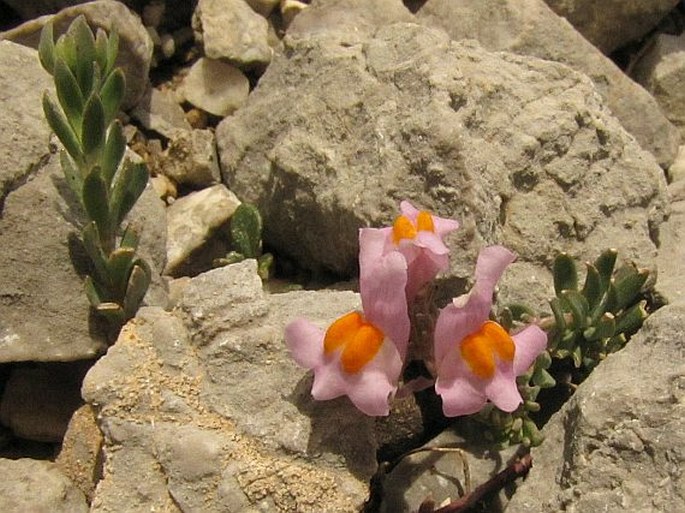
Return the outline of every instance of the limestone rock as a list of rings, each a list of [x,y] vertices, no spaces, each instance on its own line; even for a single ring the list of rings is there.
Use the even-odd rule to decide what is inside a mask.
[[[32,360],[37,361],[69,361],[92,358],[106,349],[105,335],[91,317],[90,305],[83,290],[83,282],[74,268],[69,240],[77,234],[78,207],[72,202],[56,155],[52,155],[46,166],[29,182],[7,196],[0,225],[0,265],[5,272],[0,287],[0,353],[0,362]],[[87,257],[74,254],[75,262],[83,268]],[[69,204],[59,192],[70,198]]]
[[[281,0],[245,0],[248,5],[256,12],[260,14],[265,17],[268,17],[271,13],[279,4]]]
[[[676,36],[665,34],[658,34],[653,43],[637,63],[632,72],[633,77],[653,95],[668,119],[679,128],[681,136],[685,136],[685,93],[682,86],[685,76],[685,35]]]
[[[103,464],[101,452],[103,443],[103,436],[96,423],[96,410],[90,405],[86,404],[77,409],[71,418],[56,462],[64,474],[83,492],[89,503],[93,500],[96,485],[101,477]]]
[[[652,157],[641,149],[610,114],[587,78],[560,64],[512,54],[488,52],[472,42],[453,42],[443,31],[405,23],[382,26],[374,36],[362,37],[358,44],[340,45],[338,36],[316,33],[285,37],[287,51],[273,61],[243,108],[221,122],[216,131],[224,180],[240,197],[257,205],[264,219],[264,241],[308,267],[327,269],[352,276],[356,269],[359,227],[389,224],[396,217],[399,200],[406,198],[443,217],[457,218],[463,226],[447,242],[460,257],[452,260],[452,274],[463,279],[471,274],[478,250],[487,243],[503,243],[518,253],[520,262],[529,262],[529,271],[537,273],[561,249],[583,259],[593,259],[608,246],[616,246],[624,257],[637,259],[642,265],[652,265],[656,250],[649,232],[664,219],[666,205],[665,176]]]
[[[174,270],[184,262],[191,253],[199,248],[209,239],[213,232],[228,220],[240,203],[236,196],[222,184],[217,185],[189,194],[177,200],[167,210],[167,262],[165,274],[173,274]]]
[[[49,155],[48,146],[50,131],[44,120],[41,100],[43,92],[47,90],[54,92],[51,77],[41,69],[36,51],[8,41],[0,41],[0,101],[3,106],[3,121],[0,125],[0,198],[0,205],[8,192],[23,182]]]
[[[360,304],[358,295],[350,292],[303,292],[264,296],[253,259],[211,271],[190,280],[174,313],[146,307],[124,328],[117,343],[95,365],[84,380],[83,395],[89,403],[99,405],[99,422],[105,436],[106,463],[91,512],[179,511],[309,512],[332,511],[344,513],[358,511],[367,494],[367,483],[376,466],[373,421],[356,410],[346,398],[317,403],[310,396],[311,378],[289,358],[282,335],[285,323],[302,314],[323,325]]]
[[[172,138],[178,130],[191,130],[191,127],[186,118],[183,110],[176,100],[172,92],[165,90],[160,90],[156,88],[151,88],[141,100],[141,101],[131,113],[134,118],[141,122],[146,129],[154,131],[168,138]]]
[[[679,0],[607,0],[600,2],[593,0],[544,0],[547,5],[560,16],[565,18],[591,43],[607,55],[618,48],[641,38],[656,26],[662,18],[678,4]]]
[[[241,67],[265,66],[270,62],[272,51],[268,44],[268,23],[264,17],[253,11],[244,0],[199,0],[193,19],[193,25],[196,32],[196,38],[202,42],[205,55],[211,59],[225,59]]]
[[[223,117],[230,114],[243,105],[249,95],[249,82],[246,76],[237,68],[222,61],[205,58],[200,58],[191,68],[181,84],[180,92],[186,100],[195,106],[217,116]]]
[[[25,458],[16,460],[0,459],[0,511],[8,513],[87,513],[89,509],[83,494],[61,473],[57,465],[51,462]]]
[[[539,448],[533,449],[533,467],[527,478],[517,490],[507,508],[506,513],[576,511],[604,511],[609,513],[629,511],[671,512],[685,510],[685,491],[682,484],[681,472],[685,459],[682,449],[685,439],[685,365],[682,358],[684,351],[682,328],[685,323],[685,306],[682,302],[664,307],[652,315],[624,349],[611,355],[596,368],[588,379],[580,385],[575,394],[549,422],[544,429],[545,441]]]
[[[470,0],[455,2],[448,0],[428,0],[417,13],[417,19],[427,25],[444,29],[456,40],[471,38],[478,40],[485,48],[494,51],[508,51],[563,63],[589,76],[613,113],[644,148],[652,153],[663,167],[668,167],[675,157],[679,142],[679,134],[664,116],[654,98],[628,78],[619,68],[581,36],[568,22],[558,16],[541,0]]]
[[[186,131],[177,131],[171,138],[166,152],[161,159],[161,171],[167,176],[173,179],[176,183],[189,185],[196,188],[207,187],[219,183],[221,178],[218,163],[215,135],[212,130],[188,130]]]
[[[455,500],[466,493],[468,484],[472,490],[485,482],[503,469],[514,455],[517,448],[513,446],[501,451],[467,442],[453,431],[448,429],[426,444],[426,448],[443,448],[460,449],[464,452],[420,451],[404,458],[398,464],[389,474],[384,482],[384,495],[380,513],[411,513],[417,511],[421,503],[430,496],[437,505],[448,499]],[[506,505],[506,497],[501,493],[499,498],[493,499],[489,504],[488,513],[500,513]],[[470,482],[468,482],[463,469],[466,464]]]
[[[13,29],[0,34],[0,40],[7,39],[26,46],[37,48],[42,28],[48,22],[53,22],[55,38],[66,31],[71,22],[82,13],[93,31],[100,27],[109,32],[114,29],[118,32],[120,41],[117,65],[121,66],[126,76],[126,92],[121,108],[127,110],[135,106],[143,96],[149,84],[149,73],[153,50],[153,43],[139,17],[131,11],[121,2],[112,0],[96,0],[65,8],[53,16],[45,16],[25,23]]]

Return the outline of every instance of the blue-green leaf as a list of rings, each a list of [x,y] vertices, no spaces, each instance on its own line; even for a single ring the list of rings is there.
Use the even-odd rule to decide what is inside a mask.
[[[567,253],[561,253],[555,258],[553,266],[553,272],[554,286],[556,294],[559,295],[565,290],[572,290],[574,291],[578,289],[578,283],[577,272],[574,260]]]
[[[74,75],[62,58],[56,58],[54,65],[54,79],[56,91],[60,104],[69,123],[75,133],[80,134],[84,105],[84,98]]]
[[[83,159],[80,142],[76,134],[62,112],[57,106],[49,97],[46,92],[43,96],[43,110],[48,124],[68,152],[74,160],[78,166],[82,165]]]
[[[107,76],[100,92],[101,99],[104,107],[106,119],[108,123],[115,118],[118,112],[125,93],[125,77],[121,69],[117,68]]]
[[[86,160],[89,166],[99,161],[105,146],[106,127],[105,122],[105,115],[102,103],[97,94],[92,94],[86,103],[83,116],[81,139]]]
[[[53,24],[50,22],[44,26],[41,32],[38,50],[40,63],[45,70],[52,75],[54,72],[54,55],[55,49],[53,29]]]

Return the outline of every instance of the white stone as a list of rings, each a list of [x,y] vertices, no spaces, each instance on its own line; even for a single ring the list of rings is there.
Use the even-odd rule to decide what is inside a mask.
[[[229,115],[245,103],[249,93],[249,82],[246,76],[237,68],[227,63],[207,58],[201,58],[193,65],[183,81],[181,91],[187,101],[195,106],[212,114],[223,117]]]
[[[240,203],[237,197],[223,185],[219,184],[212,187],[195,192],[177,200],[167,209],[167,266],[164,273],[169,274],[184,261],[192,252],[200,247],[207,241],[214,231],[226,222],[232,215]]]
[[[206,57],[217,59],[226,59],[240,66],[266,65],[270,62],[272,53],[268,43],[268,23],[266,19],[255,11],[243,0],[200,0],[196,9],[193,20],[193,24],[203,43]]]

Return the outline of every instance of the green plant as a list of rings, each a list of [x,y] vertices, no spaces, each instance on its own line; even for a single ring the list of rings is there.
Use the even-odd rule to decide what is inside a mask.
[[[114,67],[118,49],[118,35],[114,32],[109,35],[99,28],[95,37],[83,16],[78,16],[55,43],[52,24],[47,24],[40,35],[39,56],[42,66],[53,76],[58,104],[46,92],[43,97],[44,114],[50,126],[64,147],[60,154],[61,165],[68,184],[87,218],[81,234],[83,245],[91,261],[93,273],[85,279],[86,294],[93,308],[118,328],[135,314],[151,282],[151,270],[147,263],[136,255],[139,235],[130,224],[122,232],[121,224],[142,193],[147,183],[148,173],[144,164],[133,163],[124,157],[126,145],[121,124],[116,118],[125,92],[125,77],[120,68]]]
[[[256,259],[258,264],[258,273],[263,280],[267,280],[274,257],[269,253],[262,253],[262,220],[258,210],[255,206],[249,203],[241,203],[236,210],[231,218],[230,227],[230,236],[232,245],[234,249],[224,257],[214,261],[214,265],[218,267],[236,263],[248,258]]]
[[[548,347],[538,358],[528,373],[518,377],[517,383],[523,402],[514,412],[504,413],[490,404],[475,416],[476,420],[491,427],[489,434],[499,444],[519,443],[535,446],[543,441],[535,421],[529,417],[542,409],[537,399],[541,389],[556,387],[559,376],[552,369],[554,363],[571,362],[574,371],[564,378],[572,388],[585,378],[609,354],[623,348],[630,336],[638,330],[648,315],[645,300],[640,296],[650,273],[645,269],[639,269],[629,262],[616,269],[617,253],[616,249],[607,249],[592,263],[587,263],[584,283],[581,288],[575,260],[563,252],[555,258],[553,266],[555,297],[549,301],[552,314],[539,320],[539,325],[548,331]],[[524,305],[514,304],[507,307],[500,314],[500,322],[509,329],[517,322],[529,322],[536,319],[535,313]]]

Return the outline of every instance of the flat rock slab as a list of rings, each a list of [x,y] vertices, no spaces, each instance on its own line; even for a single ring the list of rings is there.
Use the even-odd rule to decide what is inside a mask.
[[[174,314],[155,308],[144,308],[124,329],[118,341],[87,375],[83,387],[83,397],[99,411],[99,424],[104,433],[106,462],[91,512],[203,511],[208,512],[356,512],[366,498],[368,480],[376,469],[373,420],[356,411],[347,398],[319,403],[310,398],[311,377],[289,358],[282,336],[284,324],[302,313],[324,326],[341,314],[359,306],[358,295],[350,292],[299,292],[270,296],[263,295],[254,260],[211,271],[191,280]]]
[[[55,463],[24,458],[17,460],[0,459],[0,511],[7,513],[87,513],[89,509],[83,494],[68,478],[64,476]]]
[[[383,26],[371,35],[355,34],[356,42],[339,33],[299,33],[299,37],[285,37],[286,52],[275,58],[244,107],[218,125],[217,136],[224,181],[240,197],[258,205],[264,219],[264,241],[308,267],[352,275],[356,270],[358,228],[392,223],[401,199],[407,198],[423,208],[461,222],[462,226],[448,242],[460,258],[452,258],[452,275],[464,278],[470,275],[478,250],[485,244],[502,243],[519,253],[519,263],[530,265],[525,272],[539,275],[561,249],[581,259],[594,259],[608,246],[616,246],[623,256],[651,265],[656,252],[650,233],[664,218],[667,200],[664,174],[651,155],[641,149],[610,114],[588,78],[563,65],[525,56],[490,52],[471,42],[454,42],[443,31],[406,23]]]

